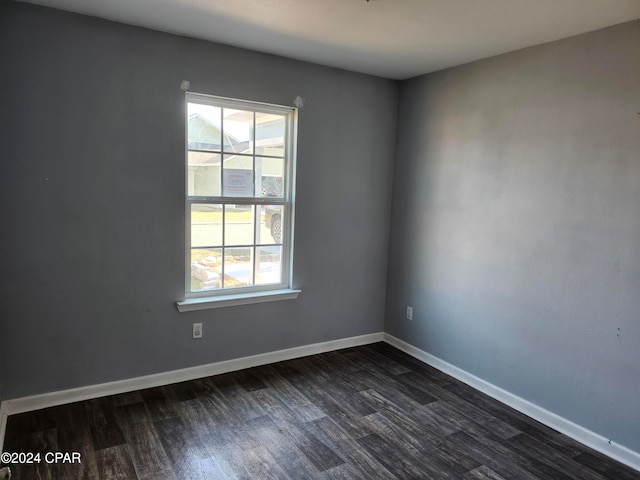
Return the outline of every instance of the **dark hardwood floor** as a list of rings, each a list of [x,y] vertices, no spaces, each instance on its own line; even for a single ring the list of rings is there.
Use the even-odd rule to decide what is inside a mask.
[[[81,464],[64,463],[23,465],[11,464],[15,480],[52,479],[151,479],[155,480],[210,479],[469,479],[550,479],[615,480],[640,479],[639,473],[596,452],[383,343],[378,343],[279,363],[183,383],[45,409],[9,417],[4,451],[14,452],[81,452]]]

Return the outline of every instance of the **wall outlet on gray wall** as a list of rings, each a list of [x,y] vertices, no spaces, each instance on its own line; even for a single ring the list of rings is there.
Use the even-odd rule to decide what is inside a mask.
[[[194,323],[193,326],[193,338],[196,339],[202,338],[202,323]]]
[[[406,311],[406,319],[411,320],[413,319],[413,307],[409,306],[407,306]]]

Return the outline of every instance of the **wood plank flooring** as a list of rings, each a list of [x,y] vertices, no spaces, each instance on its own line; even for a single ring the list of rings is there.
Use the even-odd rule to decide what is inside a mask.
[[[11,464],[15,480],[50,479],[96,480],[287,479],[448,479],[485,480],[540,479],[623,480],[640,479],[640,473],[610,459],[541,424],[384,343],[337,351],[182,383],[66,405],[9,417],[5,442],[5,452],[81,452],[82,463]]]

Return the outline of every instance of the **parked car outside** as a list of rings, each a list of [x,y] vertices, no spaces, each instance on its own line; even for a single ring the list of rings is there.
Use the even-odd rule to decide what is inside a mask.
[[[266,206],[264,211],[265,223],[266,227],[270,229],[271,235],[276,243],[282,243],[282,206]]]

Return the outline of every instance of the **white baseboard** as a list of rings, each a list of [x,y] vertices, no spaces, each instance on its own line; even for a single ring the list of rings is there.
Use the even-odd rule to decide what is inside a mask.
[[[384,332],[382,340],[431,366],[463,382],[545,425],[566,435],[591,448],[636,470],[640,471],[640,454],[601,435],[585,428],[511,393],[453,365],[418,348]]]
[[[80,401],[176,383],[244,369],[340,349],[369,344],[382,341],[383,332],[329,341],[250,356],[172,371],[89,386],[6,400],[1,403],[0,412],[4,413],[4,419],[6,424],[6,416],[45,408]],[[4,430],[0,430],[0,442],[4,437]],[[5,424],[0,422],[0,428]]]
[[[0,453],[3,452],[3,447],[6,429],[7,423],[7,419],[8,415],[5,410],[2,403],[0,403]]]

